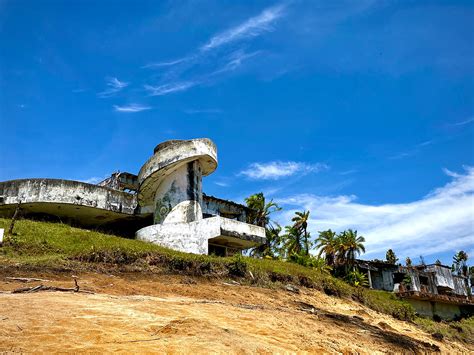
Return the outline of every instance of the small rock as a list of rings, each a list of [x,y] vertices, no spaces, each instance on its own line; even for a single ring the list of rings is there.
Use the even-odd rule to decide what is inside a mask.
[[[385,322],[381,321],[378,324],[378,326],[384,330],[394,330],[390,325]]]
[[[285,288],[287,291],[299,294],[300,292],[299,288],[297,288],[297,287],[290,284],[289,284],[285,286]]]

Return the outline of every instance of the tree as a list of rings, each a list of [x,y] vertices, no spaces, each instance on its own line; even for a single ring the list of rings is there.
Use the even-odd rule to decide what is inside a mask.
[[[336,233],[330,229],[319,232],[319,236],[316,240],[316,248],[320,250],[318,256],[320,257],[324,254],[327,265],[331,266],[331,267],[335,265],[336,252],[337,244],[337,240]]]
[[[468,272],[467,262],[468,258],[468,254],[462,250],[460,251],[454,255],[453,260],[454,262],[455,270],[458,274],[459,275],[467,276]]]
[[[270,215],[275,212],[282,210],[273,200],[269,200],[271,201],[267,203],[263,193],[258,193],[253,195],[252,195],[245,199],[248,208],[251,210],[247,218],[248,223],[255,224],[262,227],[266,227],[270,222]]]
[[[406,257],[405,262],[405,263],[407,267],[411,267],[412,266],[412,262],[410,258],[411,257]]]
[[[259,256],[261,257],[266,256],[275,257],[276,249],[275,249],[281,241],[281,237],[279,234],[281,231],[281,227],[277,224],[273,226],[270,219],[270,215],[275,212],[282,210],[272,199],[267,203],[263,193],[258,193],[252,195],[245,199],[247,206],[250,210],[247,216],[247,222],[253,224],[260,226],[265,228],[266,239],[266,243],[251,250],[250,254],[253,256]]]
[[[348,266],[352,267],[354,264],[356,256],[360,255],[361,253],[365,253],[365,249],[364,245],[365,239],[363,236],[358,236],[356,230],[349,229],[346,231],[342,232],[341,240],[340,241],[341,245],[340,249],[344,254],[344,258]]]
[[[258,246],[252,249],[250,253],[251,256],[266,257],[275,258],[280,252],[280,246],[282,239],[280,233],[282,229],[278,223],[275,223],[275,225],[271,224],[268,225],[265,231],[266,237],[265,243]]]
[[[424,259],[423,255],[420,255],[419,257],[420,261],[420,265],[426,266],[426,263]]]
[[[309,255],[310,244],[311,244],[309,239],[310,235],[307,230],[310,211],[306,211],[300,212],[297,211],[292,219],[292,222],[294,222],[293,227],[298,230],[302,235],[303,239],[303,243],[305,255]]]
[[[302,243],[302,238],[301,231],[293,226],[286,226],[285,228],[286,232],[284,236],[284,248],[286,257],[290,257],[294,254],[300,255],[303,248]]]
[[[396,255],[392,249],[388,249],[388,251],[386,253],[386,261],[390,264],[395,265],[398,260],[398,257],[397,259]]]

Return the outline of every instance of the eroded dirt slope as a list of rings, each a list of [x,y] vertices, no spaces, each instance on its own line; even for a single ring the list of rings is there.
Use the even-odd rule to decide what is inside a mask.
[[[351,301],[328,296],[315,290],[301,289],[299,294],[280,289],[269,289],[228,284],[178,276],[129,274],[109,275],[91,273],[78,275],[81,288],[96,293],[46,292],[13,294],[9,291],[22,287],[38,285],[72,287],[72,279],[66,275],[30,274],[10,275],[45,278],[52,281],[24,283],[0,277],[0,351],[28,352],[91,351],[97,352],[112,351],[136,352],[205,353],[212,351],[226,353],[265,353],[301,351],[335,353],[414,352],[421,353],[440,351],[448,353],[474,351],[463,344],[437,341],[408,322],[401,322]]]

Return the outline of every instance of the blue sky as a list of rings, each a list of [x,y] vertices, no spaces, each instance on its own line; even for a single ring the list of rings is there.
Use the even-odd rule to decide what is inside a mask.
[[[356,228],[367,240],[367,258],[383,257],[387,248],[394,248],[399,257],[424,255],[427,262],[439,258],[448,263],[455,250],[464,249],[474,257],[474,3],[470,1],[262,1],[246,2],[224,1],[0,1],[0,122],[3,134],[0,143],[0,180],[30,177],[58,177],[93,182],[116,170],[137,172],[157,143],[166,139],[208,137],[216,142],[219,152],[219,169],[204,181],[205,193],[239,201],[258,190],[281,203],[286,209],[275,218],[284,225],[296,209],[311,209],[310,230]]]

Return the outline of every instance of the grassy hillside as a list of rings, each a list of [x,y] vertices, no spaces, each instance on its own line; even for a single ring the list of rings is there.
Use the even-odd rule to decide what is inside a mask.
[[[267,287],[290,284],[316,289],[335,296],[351,298],[373,309],[402,320],[415,321],[424,328],[432,332],[439,332],[448,337],[464,339],[468,336],[474,337],[472,319],[452,326],[417,318],[411,305],[396,298],[394,294],[386,292],[353,287],[342,281],[317,270],[291,263],[274,260],[263,260],[238,256],[230,258],[189,254],[175,251],[152,244],[123,238],[94,231],[76,228],[63,224],[22,220],[15,223],[14,235],[9,238],[0,250],[0,262],[5,265],[13,265],[24,269],[48,268],[54,270],[94,270],[110,267],[118,267],[128,271],[153,272],[157,269],[175,273],[182,273],[194,276],[211,277],[232,277],[243,283]],[[10,221],[6,219],[0,219],[0,228],[8,229]]]

